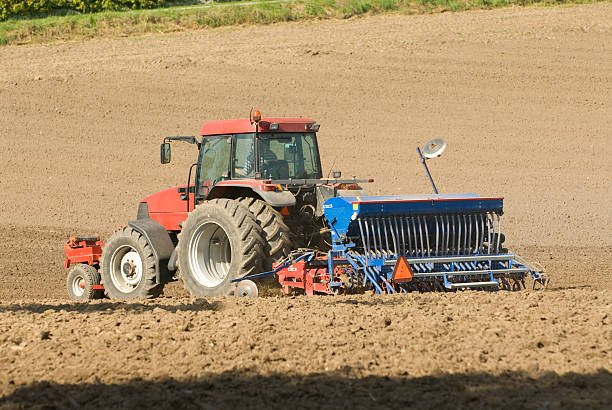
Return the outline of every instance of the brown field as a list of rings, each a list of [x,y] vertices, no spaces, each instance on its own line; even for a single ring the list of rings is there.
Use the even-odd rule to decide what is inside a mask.
[[[408,407],[611,408],[612,396],[612,3],[572,7],[512,9],[419,16],[382,16],[348,20],[227,28],[180,34],[0,48],[0,366],[0,408],[157,407],[178,408],[297,407],[390,408]],[[103,301],[83,304],[67,301],[62,244],[69,235],[99,233],[105,238],[135,216],[138,200],[155,191],[186,182],[188,166],[196,158],[193,146],[174,144],[172,165],[159,165],[159,144],[164,135],[196,135],[203,120],[244,117],[254,105],[266,115],[315,117],[322,125],[319,137],[324,168],[377,180],[367,190],[374,195],[430,192],[414,148],[433,137],[445,137],[450,145],[442,158],[431,162],[431,169],[442,192],[472,192],[505,196],[504,229],[511,249],[545,266],[553,281],[546,291],[325,297],[270,297],[248,300],[222,298],[192,301],[177,282],[168,286],[163,299],[126,303]]]

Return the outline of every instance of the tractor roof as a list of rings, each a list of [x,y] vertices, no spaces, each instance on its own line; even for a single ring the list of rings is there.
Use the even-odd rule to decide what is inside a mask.
[[[200,136],[206,136],[241,133],[248,133],[255,132],[255,123],[252,124],[248,118],[242,118],[244,119],[220,120],[207,122],[202,125]],[[262,118],[259,124],[259,132],[297,132],[310,131],[310,125],[315,123],[314,120],[306,118]],[[275,123],[279,125],[277,130],[270,130],[270,125]]]

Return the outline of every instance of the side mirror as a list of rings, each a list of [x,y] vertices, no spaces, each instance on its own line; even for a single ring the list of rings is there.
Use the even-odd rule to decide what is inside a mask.
[[[170,143],[165,142],[167,143],[162,143],[160,147],[161,159],[161,163],[164,164],[170,163],[171,157],[171,152]]]

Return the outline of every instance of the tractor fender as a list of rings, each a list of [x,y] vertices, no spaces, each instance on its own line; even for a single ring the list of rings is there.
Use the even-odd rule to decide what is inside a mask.
[[[288,206],[288,207],[296,205],[296,200],[294,195],[289,191],[266,191],[254,188],[253,191],[258,195],[267,203],[273,207],[278,208]]]
[[[128,226],[142,234],[153,249],[153,255],[155,259],[156,279],[156,283],[160,284],[168,282],[173,277],[168,268],[168,263],[175,248],[171,239],[165,227],[158,222],[150,218],[144,218],[129,222]]]
[[[215,185],[207,197],[207,199],[222,198],[233,198],[247,196],[252,192],[274,208],[290,207],[296,205],[296,200],[294,196],[291,192],[286,190],[280,191],[266,191],[255,186],[254,183],[235,183],[232,181],[224,181]]]

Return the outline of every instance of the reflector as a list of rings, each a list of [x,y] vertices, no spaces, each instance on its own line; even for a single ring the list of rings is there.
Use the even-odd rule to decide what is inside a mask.
[[[437,157],[441,155],[445,149],[447,144],[445,140],[440,138],[436,138],[438,139],[433,139],[425,144],[422,152],[422,156],[428,159]]]
[[[399,283],[408,282],[412,281],[413,276],[413,272],[405,257],[406,256],[401,256],[397,261],[394,267],[393,272],[392,279],[394,283]]]

